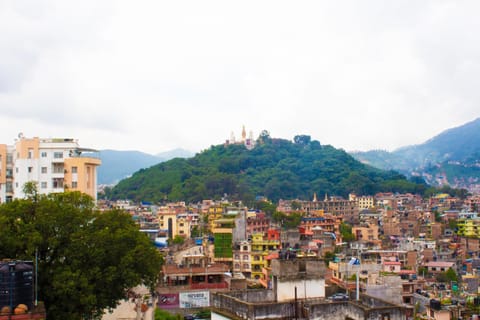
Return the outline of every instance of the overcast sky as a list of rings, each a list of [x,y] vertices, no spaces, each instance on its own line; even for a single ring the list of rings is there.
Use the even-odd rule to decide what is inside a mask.
[[[306,134],[319,141],[345,150],[394,149],[402,146],[421,143],[446,129],[460,125],[480,117],[480,18],[480,1],[384,1],[152,1],[87,0],[77,1],[0,0],[0,143],[12,144],[20,131],[26,136],[77,138],[82,146],[100,149],[135,150],[156,153],[178,147],[198,151],[223,142],[233,130],[238,138],[243,125],[256,136],[265,128],[274,137],[291,139],[298,134]]]

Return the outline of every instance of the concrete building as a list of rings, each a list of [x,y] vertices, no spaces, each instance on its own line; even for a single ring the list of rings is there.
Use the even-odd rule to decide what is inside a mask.
[[[13,146],[0,145],[0,201],[5,202],[25,196],[23,189],[26,182],[36,182],[39,194],[45,194],[68,191],[80,191],[91,196],[95,201],[97,196],[97,167],[102,163],[96,150],[80,147],[77,140],[68,138],[26,138],[20,133]]]
[[[279,200],[278,211],[285,212],[291,211],[292,206],[292,202],[296,202],[300,207],[300,211],[307,213],[307,216],[317,212],[322,212],[331,214],[342,217],[343,220],[352,223],[359,221],[359,209],[355,201],[346,200],[342,198],[338,197],[330,196],[325,195],[325,199],[323,201],[319,201],[315,198],[313,201],[293,200]]]
[[[351,201],[355,201],[357,205],[357,207],[361,210],[365,209],[369,209],[375,207],[375,198],[372,196],[356,196],[358,195],[351,193],[353,194],[349,194],[349,200]]]
[[[283,260],[279,259],[272,261],[272,279],[273,285],[272,290],[248,290],[219,293],[213,293],[211,297],[212,320],[223,319],[316,319],[334,320],[355,319],[362,320],[379,319],[402,320],[406,318],[406,310],[402,307],[365,295],[360,295],[359,300],[351,301],[331,301],[325,298],[325,284],[324,280],[325,268],[324,262],[320,260]]]

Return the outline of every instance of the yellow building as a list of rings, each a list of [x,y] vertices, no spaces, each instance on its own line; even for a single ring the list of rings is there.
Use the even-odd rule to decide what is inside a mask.
[[[89,195],[96,201],[97,195],[97,168],[101,163],[97,150],[80,148],[77,140],[66,138],[26,138],[19,134],[18,138],[13,146],[0,145],[0,198],[2,202],[10,201],[15,198],[22,198],[26,195],[22,192],[26,182],[36,182],[40,194],[63,192],[69,190],[82,192]]]
[[[456,233],[460,236],[475,238],[480,238],[480,219],[461,219],[457,221],[458,232]]]
[[[372,196],[358,196],[354,194],[349,194],[349,200],[351,201],[355,201],[355,203],[359,210],[361,210],[373,208],[375,207],[375,198]]]
[[[165,206],[159,208],[157,212],[159,227],[161,231],[167,234],[168,238],[172,239],[176,236],[180,236],[187,239],[190,238],[191,223],[191,219],[189,218],[187,213],[177,213],[176,209],[169,207]]]
[[[214,204],[208,208],[208,225],[210,230],[212,230],[214,229],[216,224],[215,221],[222,218],[224,212],[224,208],[223,205],[219,204]]]
[[[186,213],[182,214],[178,214],[176,219],[177,225],[177,229],[178,235],[183,237],[187,239],[190,238],[191,222],[191,220]]]
[[[251,256],[250,260],[251,268],[251,278],[259,280],[263,278],[264,273],[264,268],[269,268],[269,261],[265,258],[272,252],[276,252],[280,246],[280,242],[277,240],[265,240],[262,233],[257,233],[252,235],[251,242],[251,250],[250,254]]]

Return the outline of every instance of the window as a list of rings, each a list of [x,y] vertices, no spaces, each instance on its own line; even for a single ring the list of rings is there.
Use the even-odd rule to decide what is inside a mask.
[[[43,158],[47,157],[47,152],[41,152],[41,157]]]
[[[78,188],[78,182],[76,181],[72,181],[72,188]]]
[[[16,173],[20,172],[19,171],[18,167],[16,167],[15,170]]]
[[[249,256],[248,255],[244,255],[243,258],[245,260],[249,260]]]
[[[44,174],[48,173],[47,172],[47,167],[42,167],[41,169],[41,173]]]
[[[52,178],[52,182],[53,188],[64,188],[64,186],[63,179],[58,178],[54,178],[53,180]]]
[[[28,167],[28,173],[32,173],[33,169],[33,167]]]
[[[73,166],[72,169],[72,174],[76,174],[78,170],[79,169],[75,166]]]
[[[28,149],[28,159],[32,159],[33,157],[33,149]]]
[[[42,183],[41,181],[41,187],[42,189],[46,189],[47,187],[47,182],[43,181]]]
[[[86,180],[87,184],[87,188],[90,189],[90,168],[88,165],[87,169]]]
[[[61,152],[54,152],[54,157],[55,159],[59,159],[63,158],[63,153]]]

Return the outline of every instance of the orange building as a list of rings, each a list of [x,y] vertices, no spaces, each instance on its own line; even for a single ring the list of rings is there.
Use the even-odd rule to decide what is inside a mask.
[[[95,201],[97,196],[97,168],[101,163],[97,150],[80,147],[77,140],[66,138],[51,138],[45,139],[36,137],[32,138],[25,138],[20,133],[13,146],[0,145],[0,202],[10,201],[15,198],[23,198],[25,195],[23,191],[24,185],[28,182],[36,182],[39,194],[44,194],[68,191],[66,190],[78,191],[90,195]]]

